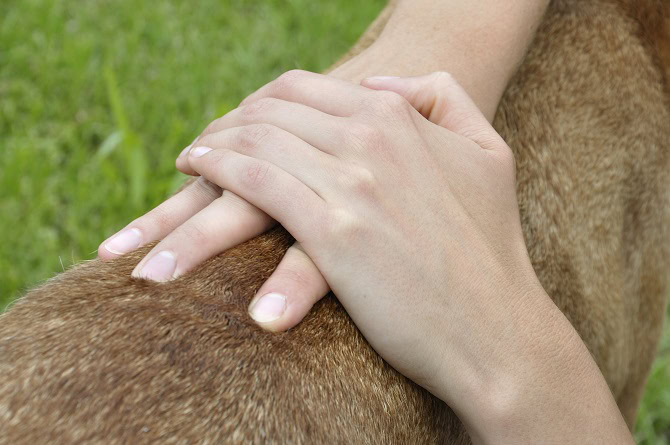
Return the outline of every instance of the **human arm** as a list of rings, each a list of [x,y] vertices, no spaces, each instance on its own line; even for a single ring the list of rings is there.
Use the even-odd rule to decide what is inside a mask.
[[[295,71],[251,96],[244,106],[219,120],[187,158],[197,172],[257,205],[277,220],[300,241],[368,341],[392,366],[448,403],[461,418],[476,443],[630,443],[632,439],[601,373],[574,329],[541,288],[531,266],[521,232],[515,189],[514,164],[511,152],[449,75],[439,74],[413,79],[367,80],[366,87],[391,90],[405,98],[431,122],[416,114],[399,96],[383,92],[369,93],[331,79]],[[242,133],[266,135],[253,145],[237,144]]]
[[[436,71],[448,71],[463,87],[490,122],[507,85],[521,63],[550,0],[531,0],[509,1],[483,0],[468,1],[458,0],[398,0],[394,9],[380,36],[365,51],[336,68],[328,74],[342,79],[357,82],[366,77],[381,75],[392,76],[413,76]]]

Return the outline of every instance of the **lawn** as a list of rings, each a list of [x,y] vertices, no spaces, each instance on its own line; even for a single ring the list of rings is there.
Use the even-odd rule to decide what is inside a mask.
[[[0,2],[0,241],[0,310],[30,287],[84,259],[92,258],[99,242],[174,190],[184,178],[174,170],[174,158],[209,121],[235,106],[246,94],[287,70],[295,67],[316,71],[324,69],[346,51],[381,8],[384,0],[327,0],[221,0],[144,2],[135,0],[92,1],[6,0]],[[662,352],[655,366],[638,423],[637,440],[641,443],[668,443],[670,430],[670,334],[667,329]]]

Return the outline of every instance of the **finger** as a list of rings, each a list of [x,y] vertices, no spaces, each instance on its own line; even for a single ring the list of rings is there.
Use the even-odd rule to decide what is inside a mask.
[[[372,89],[392,91],[403,96],[416,110],[429,120],[475,142],[484,149],[494,149],[501,146],[502,139],[492,127],[488,121],[466,92],[451,75],[445,72],[437,72],[429,75],[414,77],[399,78],[389,77],[373,77],[362,80],[361,85]]]
[[[334,116],[343,117],[350,116],[366,104],[366,101],[375,100],[369,90],[353,83],[325,75],[299,70],[292,70],[283,74],[273,81],[265,85],[242,101],[238,109],[265,98],[274,98],[301,104]],[[244,123],[231,123],[228,114],[212,122],[202,133],[200,137],[223,129],[241,125]],[[184,151],[177,161],[177,168],[184,173],[191,175],[196,174],[185,161],[188,150]],[[197,139],[191,146],[195,147]]]
[[[257,124],[270,124],[282,129],[296,136],[312,146],[327,152],[329,147],[337,146],[342,133],[342,129],[346,122],[345,118],[336,117],[305,105],[274,98],[264,98],[237,108],[211,123],[206,132],[197,140],[196,145],[200,144],[202,139],[205,135],[235,127]]]
[[[169,234],[149,252],[135,268],[132,275],[136,277],[150,279],[156,281],[167,281],[182,275],[210,257],[246,241],[266,231],[276,224],[269,216],[240,197],[226,190],[223,195],[186,221]]]
[[[343,117],[351,116],[362,107],[367,99],[372,97],[369,90],[354,83],[335,78],[331,76],[300,70],[292,70],[283,74],[273,81],[265,85],[242,101],[241,105],[246,105],[264,98],[270,97],[298,103],[314,108],[331,115]]]
[[[176,160],[175,163],[177,170],[185,174],[193,176],[197,176],[197,174],[191,167],[188,161],[188,156],[189,152],[193,146],[189,144],[182,152]]]
[[[187,146],[181,151],[176,160],[176,168],[181,172],[188,175],[196,175],[190,166],[188,162],[188,154],[191,148],[194,147],[200,136],[199,136],[194,139],[192,143]]]
[[[293,327],[301,321],[316,302],[326,295],[329,290],[327,283],[316,266],[298,243],[288,249],[282,260],[270,277],[261,287],[249,306],[250,316],[263,328],[272,331],[283,331]]]
[[[190,156],[189,160],[194,170],[207,179],[243,198],[269,215],[280,223],[300,242],[304,239],[317,239],[321,220],[324,219],[326,204],[319,194],[304,183],[284,170],[269,162],[244,155],[228,149],[222,148],[211,150],[200,157]]]
[[[146,214],[130,223],[125,228],[103,242],[98,249],[98,256],[104,260],[116,258],[154,240],[162,238],[220,196],[222,192],[220,188],[212,183],[200,178]]]
[[[253,124],[245,126],[231,128],[204,136],[198,142],[199,146],[193,149],[191,156],[197,156],[211,149],[225,148],[248,156],[267,161],[279,167],[295,177],[300,177],[303,182],[311,188],[322,187],[324,179],[335,169],[335,161],[334,157],[317,149],[293,134],[269,124]]]

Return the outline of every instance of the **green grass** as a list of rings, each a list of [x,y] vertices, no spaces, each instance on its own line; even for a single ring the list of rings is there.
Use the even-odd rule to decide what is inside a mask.
[[[27,289],[81,260],[93,257],[98,243],[150,207],[156,205],[184,179],[174,169],[174,157],[209,121],[235,106],[247,94],[291,67],[320,71],[346,51],[381,8],[384,0],[221,0],[144,2],[135,0],[91,1],[7,0],[0,2],[0,227],[0,310]],[[656,363],[641,412],[637,437],[640,443],[667,443],[670,430],[670,332],[666,331],[663,353]]]
[[[212,120],[238,104],[250,92],[292,67],[321,71],[345,52],[382,7],[383,0],[360,2],[349,0],[318,2],[307,0],[206,0],[195,3],[184,1],[93,1],[5,0],[0,4],[0,208],[0,308],[26,289],[80,260],[91,257],[99,242],[150,207],[158,203],[184,179],[174,171],[174,158]]]

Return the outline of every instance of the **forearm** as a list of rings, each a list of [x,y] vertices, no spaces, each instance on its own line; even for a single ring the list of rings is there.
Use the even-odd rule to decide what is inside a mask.
[[[399,0],[388,22],[380,36],[367,50],[334,70],[331,74],[341,78],[357,81],[367,76],[378,75],[411,76],[436,71],[449,71],[465,88],[490,121],[493,116],[507,84],[521,62],[545,11],[549,0],[520,0],[516,1],[480,0],[474,1],[452,0]]]
[[[485,444],[526,443],[632,443],[632,439],[604,378],[578,334],[546,294],[539,284],[516,301],[514,311],[496,311],[480,315],[496,334],[485,344],[486,354],[477,354],[474,350],[479,347],[475,344],[469,352],[477,361],[475,365],[462,367],[473,371],[463,376],[463,383],[456,385],[454,381],[440,382],[439,376],[432,391],[439,397],[448,401],[465,424],[475,443]],[[447,359],[443,365],[444,369],[455,364]],[[456,393],[440,392],[445,388],[455,389]],[[511,296],[497,295],[506,300],[513,300]]]

